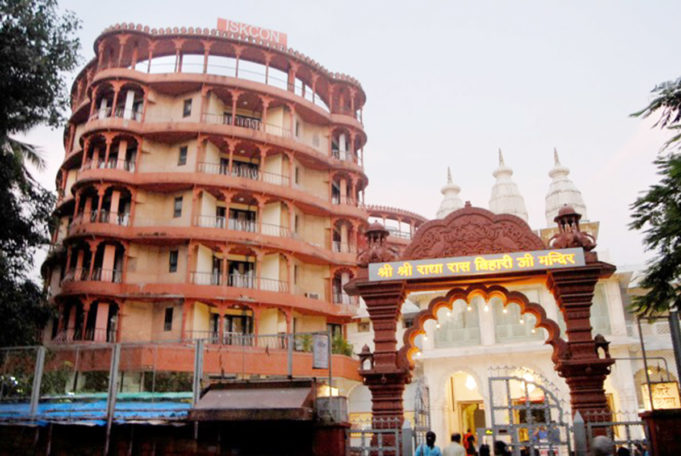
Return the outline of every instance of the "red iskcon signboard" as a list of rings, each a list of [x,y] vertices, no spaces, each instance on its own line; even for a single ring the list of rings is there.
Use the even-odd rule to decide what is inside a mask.
[[[384,263],[369,263],[369,281],[376,281],[428,278],[489,274],[576,267],[585,265],[584,251],[580,248],[535,251],[461,257],[401,261]]]
[[[287,35],[284,33],[247,24],[231,21],[227,19],[218,18],[217,28],[221,31],[225,31],[238,34],[246,37],[258,39],[287,47]]]

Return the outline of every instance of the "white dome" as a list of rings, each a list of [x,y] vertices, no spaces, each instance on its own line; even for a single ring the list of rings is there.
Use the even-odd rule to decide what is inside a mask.
[[[464,207],[464,203],[458,195],[461,190],[459,186],[453,183],[450,167],[447,168],[447,183],[441,190],[441,192],[444,196],[438,211],[436,217],[440,219],[444,218],[451,213]]]
[[[517,186],[511,179],[513,172],[511,168],[505,165],[501,150],[499,150],[499,167],[492,173],[496,180],[492,190],[489,202],[489,210],[496,214],[511,214],[519,217],[528,223],[528,215],[524,200]]]
[[[568,168],[562,165],[559,160],[558,154],[556,149],[554,149],[554,168],[548,173],[552,180],[545,198],[545,214],[547,227],[551,227],[555,225],[554,219],[557,215],[559,210],[565,205],[569,205],[573,207],[577,213],[582,214],[582,220],[588,220],[585,203],[580,192],[568,176],[570,172]]]

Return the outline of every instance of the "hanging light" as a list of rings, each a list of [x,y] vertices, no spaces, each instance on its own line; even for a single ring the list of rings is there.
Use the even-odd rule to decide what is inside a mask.
[[[506,314],[508,313],[508,311],[506,307],[503,308],[503,313]]]
[[[536,329],[534,327],[531,329],[531,333],[534,334],[536,333]]]
[[[467,306],[467,311],[472,311],[472,305],[471,307],[470,302]]]
[[[466,378],[465,385],[467,389],[471,390],[471,391],[476,389],[477,387],[477,383],[473,377],[469,374],[468,374]]]
[[[519,322],[520,324],[524,324],[524,319],[521,315]]]
[[[451,317],[452,313],[451,315],[451,311],[448,310],[446,315],[448,316],[446,317]]]
[[[487,312],[489,311],[489,307],[487,303],[485,303],[485,305],[483,309],[486,313]]]
[[[439,329],[440,329],[440,325],[439,320],[436,324],[436,328]]]
[[[426,341],[428,340],[428,338],[427,334],[424,333],[423,336],[423,340]]]

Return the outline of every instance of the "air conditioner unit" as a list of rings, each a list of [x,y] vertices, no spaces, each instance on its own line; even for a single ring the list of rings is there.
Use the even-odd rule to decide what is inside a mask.
[[[305,297],[312,299],[320,299],[319,293],[306,292],[304,295],[305,295]]]

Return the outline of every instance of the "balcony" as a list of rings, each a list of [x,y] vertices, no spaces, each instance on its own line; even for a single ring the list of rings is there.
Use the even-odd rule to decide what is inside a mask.
[[[120,107],[115,109],[113,117],[126,119],[127,120],[132,120],[141,122],[143,115],[143,109],[125,109]],[[112,117],[112,109],[109,107],[102,109],[97,109],[94,114],[89,117],[89,120],[100,120],[110,118]]]
[[[108,211],[101,210],[99,216],[96,210],[85,213],[77,214],[72,220],[69,226],[69,233],[72,234],[75,229],[79,226],[86,223],[104,223],[122,226],[130,226],[130,213],[115,213],[113,214]]]
[[[64,276],[63,281],[67,282],[90,281],[117,283],[122,283],[122,270],[112,269],[93,268],[91,275],[88,268],[75,268],[67,271]]]
[[[216,228],[255,233],[259,233],[270,236],[281,237],[292,237],[289,228],[284,226],[272,224],[262,223],[259,229],[257,221],[247,220],[242,220],[218,216],[213,216],[201,215],[195,217],[194,226],[209,228]]]
[[[82,167],[81,171],[84,171],[92,169],[112,169],[123,170],[129,172],[135,172],[135,162],[131,160],[119,160],[115,158],[110,158],[108,161],[100,160],[95,163],[94,161],[90,159],[86,160]]]
[[[86,328],[84,334],[81,328],[76,328],[74,329],[64,330],[59,332],[54,338],[50,340],[50,344],[69,344],[75,342],[113,343],[117,342],[116,331],[113,329],[110,330],[94,328]]]
[[[282,293],[288,293],[289,289],[288,282],[265,277],[258,277],[252,274],[243,274],[233,273],[226,276],[227,283],[226,286],[236,288],[261,289],[259,290]],[[224,285],[222,274],[218,270],[211,272],[192,271],[190,279],[194,285],[205,285],[220,286]]]
[[[224,164],[204,162],[200,162],[198,168],[199,172],[207,174],[218,174],[228,176],[243,178],[251,180],[260,180],[275,185],[288,186],[290,181],[289,177],[281,174],[260,171],[259,169],[254,169],[249,167],[233,166],[231,174],[230,174],[228,166]]]
[[[355,253],[355,249],[347,243],[345,242],[337,241],[333,241],[332,244],[332,250],[337,253]]]

